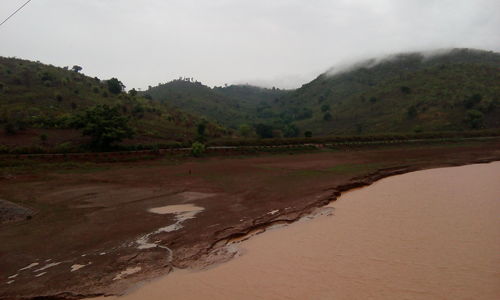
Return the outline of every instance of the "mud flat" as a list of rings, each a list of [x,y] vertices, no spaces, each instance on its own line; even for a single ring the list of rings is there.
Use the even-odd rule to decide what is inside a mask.
[[[293,223],[338,198],[339,194],[358,187],[366,186],[386,177],[421,170],[500,161],[500,140],[475,143],[398,147],[392,146],[343,151],[329,150],[313,153],[266,155],[243,157],[212,157],[200,159],[164,157],[156,160],[110,163],[61,165],[57,163],[38,165],[34,162],[26,168],[0,168],[0,185],[0,198],[34,212],[31,218],[23,218],[0,224],[0,299],[77,299],[108,295],[123,295],[139,284],[154,280],[172,272],[176,276],[184,273],[178,269],[197,269],[231,260],[241,242],[250,234],[258,233],[274,225]],[[265,273],[276,268],[272,265],[259,268]],[[18,210],[10,206],[6,213]],[[482,176],[475,176],[470,182],[474,182]],[[365,211],[370,214],[372,208],[368,207]],[[303,265],[299,259],[295,265]]]
[[[153,299],[500,299],[500,162],[493,163],[420,171],[383,179],[368,187],[346,193],[328,207],[333,208],[333,213],[294,223],[284,228],[273,229],[238,244],[240,255],[228,262],[205,270],[181,270],[132,290],[125,296],[113,298],[98,298],[124,300]]]

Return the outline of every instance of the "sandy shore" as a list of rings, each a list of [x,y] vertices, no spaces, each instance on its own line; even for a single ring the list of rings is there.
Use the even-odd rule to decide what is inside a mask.
[[[368,187],[346,193],[338,200],[327,207],[333,211],[310,220],[303,220],[283,228],[274,229],[232,246],[239,248],[239,255],[235,259],[206,270],[182,270],[135,288],[123,297],[98,299],[116,300],[155,299],[500,299],[500,199],[500,162],[494,163],[420,171],[383,179]]]

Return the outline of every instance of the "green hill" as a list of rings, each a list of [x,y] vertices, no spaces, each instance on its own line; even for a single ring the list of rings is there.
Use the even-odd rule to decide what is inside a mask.
[[[68,143],[79,145],[86,142],[79,132],[69,127],[73,118],[92,106],[104,104],[119,108],[121,114],[128,117],[137,134],[133,140],[125,140],[123,144],[141,144],[187,142],[195,138],[197,125],[205,121],[207,137],[221,137],[233,134],[224,127],[240,129],[241,134],[250,137],[256,134],[265,137],[287,137],[302,136],[306,133],[313,136],[448,131],[500,128],[500,54],[480,50],[454,49],[431,56],[420,53],[406,53],[379,60],[373,59],[364,61],[342,70],[330,70],[298,89],[290,91],[262,88],[246,85],[235,85],[211,88],[191,79],[178,79],[138,93],[133,90],[125,94],[117,79],[104,81],[81,74],[79,69],[61,68],[18,59],[0,57],[0,125],[5,129],[0,132],[0,145],[21,146],[67,147]]]
[[[302,131],[312,131],[314,135],[337,134],[359,134],[370,133],[457,130],[477,128],[500,128],[500,54],[486,51],[463,49],[456,49],[429,58],[420,53],[400,54],[381,61],[369,60],[353,66],[348,70],[331,74],[334,70],[323,74],[311,82],[280,98],[271,109],[291,119]]]
[[[224,87],[214,87],[214,91],[218,93],[237,100],[239,104],[243,106],[248,109],[255,109],[257,105],[267,104],[272,101],[276,100],[283,95],[288,91],[275,88],[270,89],[248,85],[231,85]]]
[[[41,63],[18,59],[0,57],[0,124],[3,128],[0,133],[0,144],[11,146],[24,147],[42,144],[47,147],[56,147],[64,144],[67,148],[69,143],[76,145],[86,142],[80,133],[70,128],[69,123],[71,118],[89,108],[99,104],[104,104],[118,107],[122,115],[129,117],[131,126],[136,130],[135,139],[125,141],[125,144],[134,144],[167,143],[176,141],[181,142],[193,139],[196,134],[196,127],[202,119],[161,103],[138,96],[133,92],[124,93],[118,85],[118,90],[113,90],[106,81],[86,76],[74,70],[47,65]],[[207,135],[216,137],[225,136],[229,132],[220,126],[207,122]]]
[[[143,93],[162,102],[233,128],[237,128],[243,124],[251,124],[260,135],[293,137],[309,131],[316,135],[341,134],[368,134],[372,133],[459,130],[499,127],[499,82],[500,54],[486,51],[466,49],[453,49],[431,55],[427,53],[409,53],[394,55],[380,60],[372,59],[360,62],[342,70],[332,69],[296,90],[288,91],[240,85],[210,88],[200,83],[187,79],[175,80],[149,89]]]
[[[217,87],[211,88],[191,79],[179,79],[150,88],[142,94],[156,100],[178,108],[182,110],[196,115],[203,116],[211,120],[232,128],[238,128],[239,125],[256,123],[265,120],[269,121],[276,116],[267,114],[263,111],[269,106],[271,102],[285,94],[287,92],[279,89],[269,89],[245,85],[233,85],[225,87]]]

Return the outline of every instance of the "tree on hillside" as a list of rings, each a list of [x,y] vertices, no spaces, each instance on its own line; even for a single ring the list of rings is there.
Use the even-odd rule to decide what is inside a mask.
[[[124,84],[116,78],[112,78],[108,80],[107,81],[107,86],[109,91],[114,94],[120,94],[125,88]]]
[[[191,154],[196,157],[200,157],[205,151],[206,149],[205,145],[199,142],[194,142],[191,147]]]
[[[133,96],[134,98],[137,94],[137,90],[134,88],[129,91],[129,95]]]
[[[321,111],[324,112],[329,111],[330,109],[330,105],[326,104],[325,104],[321,106]]]
[[[408,117],[412,119],[416,117],[418,113],[417,108],[413,105],[408,108],[407,113]]]
[[[239,134],[244,137],[249,137],[252,133],[252,128],[247,124],[243,124],[239,126]]]
[[[297,120],[302,120],[311,118],[313,115],[313,111],[311,109],[307,108],[303,108],[302,111],[298,112],[295,118]]]
[[[207,122],[203,120],[197,126],[197,141],[202,142],[204,142],[206,139],[206,132]]]
[[[120,114],[118,107],[110,107],[107,105],[98,105],[88,109],[82,114],[77,116],[72,123],[73,127],[82,130],[82,134],[92,138],[91,145],[93,148],[100,149],[108,149],[113,143],[118,142],[124,139],[133,137],[134,132],[129,125],[128,118]]]
[[[264,138],[272,138],[273,136],[273,130],[274,128],[272,126],[260,123],[256,125],[256,132],[259,137]]]
[[[26,121],[22,119],[23,118],[19,116],[15,116],[12,118],[7,120],[5,124],[4,125],[4,131],[6,135],[14,135],[18,133],[19,131],[23,131],[27,129],[27,125],[28,125]]]
[[[477,110],[471,109],[473,110],[468,110],[466,116],[465,121],[470,128],[473,129],[479,129],[483,127],[484,127],[484,117],[483,113]]]
[[[482,95],[478,94],[475,94],[471,96],[464,100],[464,105],[467,109],[471,109],[472,108],[476,105],[481,102],[482,98]]]
[[[330,112],[326,112],[323,117],[323,120],[326,121],[331,121],[332,119],[333,118],[331,113]]]
[[[297,126],[293,124],[288,124],[284,126],[283,131],[285,137],[289,138],[293,137],[297,137],[299,134],[299,130]]]
[[[400,88],[401,92],[405,94],[409,94],[411,93],[411,89],[409,87],[405,86],[401,86]]]
[[[78,72],[82,71],[83,68],[81,66],[75,65],[72,67],[72,71],[77,72],[75,73],[80,73]]]

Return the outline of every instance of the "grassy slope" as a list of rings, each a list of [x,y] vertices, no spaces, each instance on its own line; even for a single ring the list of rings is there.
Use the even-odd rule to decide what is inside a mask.
[[[98,79],[89,77],[66,69],[18,59],[0,57],[0,123],[19,122],[25,123],[32,130],[45,132],[58,129],[65,128],[65,120],[89,107],[99,104],[118,105],[124,114],[130,117],[131,123],[138,133],[134,142],[153,142],[182,141],[194,137],[196,124],[200,122],[200,118],[180,111],[163,104],[140,97],[134,97],[124,93],[116,95],[109,92],[105,82]],[[209,124],[208,129],[209,134],[213,136],[223,136],[227,131],[215,124]],[[2,141],[8,140],[2,131],[0,135],[4,135]]]
[[[292,116],[306,108],[313,112],[312,118],[298,121],[297,125],[303,130],[311,130],[315,135],[330,134],[344,134],[390,132],[406,132],[416,130],[432,131],[437,130],[460,130],[469,128],[465,122],[466,112],[464,101],[476,93],[482,96],[482,101],[470,109],[482,110],[485,116],[484,127],[489,128],[499,128],[500,90],[500,54],[482,51],[457,49],[450,53],[426,59],[419,54],[409,54],[397,56],[372,67],[359,65],[352,70],[331,76],[324,74],[301,88],[281,98],[273,108],[277,112],[286,112]],[[324,113],[321,109],[323,105],[331,106],[329,111],[333,117],[331,121],[323,121]],[[407,114],[411,106],[416,106],[417,115],[411,119]],[[403,93],[400,88],[404,86],[410,88],[411,93]],[[371,102],[373,96],[377,101]],[[367,65],[374,62],[366,62]]]

